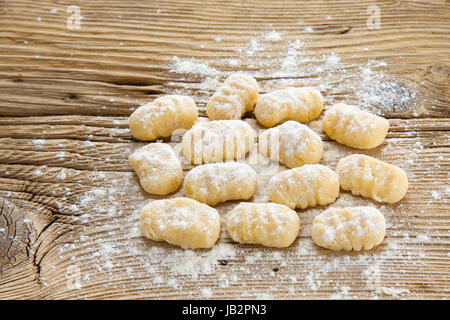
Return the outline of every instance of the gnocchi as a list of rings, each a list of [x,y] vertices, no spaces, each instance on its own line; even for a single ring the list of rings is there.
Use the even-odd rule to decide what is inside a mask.
[[[383,214],[375,208],[371,207],[353,207],[349,208],[330,208],[314,218],[312,229],[312,240],[319,246],[336,251],[345,250],[352,250],[356,251],[372,249],[383,241],[386,229],[386,223]]]
[[[291,245],[298,235],[300,228],[300,220],[296,212],[283,205],[272,203],[247,203],[243,202],[226,214],[224,223],[229,234],[233,241],[241,243],[256,244],[260,244],[270,247],[287,247]]]
[[[187,174],[184,184],[184,191],[185,195],[196,200],[209,205],[212,205],[229,200],[248,199],[252,197],[256,189],[257,183],[257,174],[249,165],[235,162],[227,162],[225,163],[214,163],[201,165],[194,168]]]
[[[322,111],[324,103],[321,93],[317,89],[306,87],[302,88],[291,87],[265,94],[260,97],[255,107],[254,113],[257,120],[263,125],[267,127],[271,127],[287,120],[294,120],[303,123],[313,120],[319,116]]]
[[[394,203],[402,199],[406,194],[408,187],[408,181],[406,173],[402,169],[398,167],[379,160],[372,157],[360,154],[353,154],[342,159],[337,163],[336,171],[339,177],[340,185],[342,189],[349,191],[356,195],[361,195],[379,202]]]
[[[258,98],[258,85],[256,81],[252,76],[242,73],[235,73],[228,77],[223,84],[214,94],[207,103],[206,112],[209,118],[213,120],[221,120],[240,119],[245,113],[253,110]]]
[[[195,103],[191,97],[179,95],[167,95],[156,99],[152,102],[139,107],[133,112],[129,118],[129,126],[131,134],[137,139],[147,141],[154,140],[161,137],[169,137],[177,129],[190,129],[198,118],[198,111]]]
[[[178,189],[182,182],[183,178],[183,172],[181,164],[175,153],[169,145],[161,143],[151,143],[137,150],[129,156],[129,161],[139,178],[141,186],[149,193],[163,195],[173,192]]]
[[[307,164],[311,164],[318,163],[322,157],[323,149],[323,145],[320,136],[306,126],[295,121],[287,121],[281,125],[267,130],[260,135],[258,147],[260,153],[274,161],[278,161],[290,168],[298,167]]]
[[[292,209],[297,208],[305,209],[312,206],[329,204],[335,201],[339,193],[339,182],[338,175],[332,170],[324,165],[316,164],[312,164],[280,172],[271,178],[269,184],[269,196],[271,201],[285,205]]]
[[[254,143],[254,132],[250,125],[243,121],[239,120],[215,120],[217,121],[201,122],[196,124],[189,130],[185,134],[182,141],[182,150],[183,154],[191,163],[196,164],[219,162],[230,160],[236,160],[243,157],[247,154]]]
[[[163,241],[186,249],[203,248],[211,248],[218,240],[221,230],[219,213],[213,208],[189,198],[180,197],[178,198],[152,201],[143,207],[140,214],[140,226],[142,234],[149,239],[157,241]]]
[[[389,128],[389,122],[385,119],[365,111],[361,110],[354,106],[348,105],[344,103],[338,103],[326,112],[322,121],[322,125],[323,129],[330,138],[338,142],[351,147],[362,149],[370,149],[378,146],[382,143],[386,136]]]

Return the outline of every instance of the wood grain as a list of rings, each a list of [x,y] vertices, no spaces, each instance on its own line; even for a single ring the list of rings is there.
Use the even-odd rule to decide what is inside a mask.
[[[14,0],[0,2],[0,243],[0,299],[159,299],[206,298],[202,289],[211,288],[212,298],[273,298],[277,299],[334,298],[394,298],[376,290],[382,287],[408,289],[400,298],[449,299],[449,235],[450,101],[449,97],[450,9],[448,1],[227,1],[85,1],[49,1]],[[154,243],[135,234],[137,209],[152,197],[142,191],[127,159],[132,151],[145,144],[131,138],[126,119],[136,107],[160,95],[176,92],[192,95],[204,117],[204,107],[215,86],[205,86],[205,81],[211,74],[175,72],[174,56],[182,60],[193,59],[219,71],[214,77],[221,80],[232,71],[247,71],[255,75],[264,92],[292,80],[295,85],[319,86],[325,80],[328,86],[323,92],[328,106],[335,101],[357,102],[362,100],[351,84],[359,85],[359,68],[372,60],[386,62],[386,68],[371,67],[377,74],[386,73],[381,83],[395,82],[399,91],[414,92],[414,98],[375,110],[389,119],[390,129],[385,144],[365,153],[405,168],[411,184],[407,196],[396,205],[380,207],[388,221],[387,237],[381,246],[367,253],[333,253],[314,246],[310,238],[310,227],[313,219],[324,207],[299,211],[303,229],[292,247],[280,250],[234,244],[236,254],[214,266],[214,272],[193,277],[174,273],[172,257],[182,250],[160,243]],[[286,57],[286,45],[299,38],[304,44],[299,69],[295,74],[278,74],[279,57]],[[310,125],[324,140],[325,148],[322,163],[334,168],[340,157],[359,151],[341,146],[327,138],[316,121]],[[244,53],[250,41],[272,30],[279,32],[284,40],[265,44],[265,50],[250,57]],[[68,5],[78,5],[83,17],[80,30],[69,30],[66,25]],[[342,64],[327,77],[316,68],[331,53],[339,54]],[[381,29],[367,29],[367,8],[375,4],[381,9]],[[336,205],[379,205],[342,191]],[[231,244],[228,234],[223,230],[218,244]],[[236,203],[217,205],[221,215]],[[260,188],[255,200],[264,199],[264,188]],[[229,63],[230,59],[239,60],[237,65]],[[303,32],[308,25],[314,32]]]

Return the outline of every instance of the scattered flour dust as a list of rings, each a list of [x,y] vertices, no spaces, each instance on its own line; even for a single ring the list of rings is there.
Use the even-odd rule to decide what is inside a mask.
[[[399,288],[400,289],[394,288],[385,287],[381,287],[376,290],[376,292],[379,294],[389,295],[395,298],[399,298],[402,295],[411,293],[409,292],[411,291],[407,289],[403,289]]]
[[[264,35],[264,39],[267,41],[272,42],[278,42],[282,40],[282,35],[274,30],[272,30]]]
[[[174,63],[173,68],[170,72],[175,72],[181,74],[205,75],[218,75],[219,71],[214,68],[209,66],[206,62],[200,62],[194,59],[182,60],[175,56],[173,58]]]
[[[173,290],[173,294],[205,299],[224,296],[224,289],[233,288],[238,294],[237,298],[273,299],[275,297],[299,297],[306,294],[321,296],[322,291],[335,292],[327,298],[336,299],[358,298],[357,293],[352,296],[352,288],[368,288],[374,299],[386,294],[376,290],[384,285],[386,280],[393,280],[398,286],[402,285],[401,261],[397,271],[389,273],[389,277],[381,271],[386,263],[393,259],[404,261],[404,265],[416,264],[420,266],[421,262],[417,254],[403,249],[403,244],[407,244],[411,241],[385,239],[385,249],[380,252],[362,252],[354,255],[343,253],[322,254],[321,249],[313,244],[310,238],[310,225],[313,218],[322,210],[316,209],[302,211],[302,227],[300,237],[291,247],[282,250],[253,246],[242,246],[220,239],[217,245],[208,250],[185,250],[169,245],[148,240],[141,235],[138,227],[139,209],[149,200],[149,196],[142,191],[133,173],[126,172],[112,178],[109,173],[98,173],[102,181],[108,181],[107,185],[91,189],[81,194],[74,210],[81,213],[88,210],[89,214],[79,214],[78,219],[85,227],[78,241],[63,245],[59,250],[60,257],[65,253],[71,256],[71,263],[88,270],[82,270],[80,295],[83,291],[83,286],[100,281],[105,288],[111,290],[114,282],[122,280],[129,282],[136,288],[152,290],[157,287]],[[90,245],[93,249],[88,264],[83,264],[76,254],[78,245]],[[342,194],[334,205],[344,206],[364,200],[353,195]],[[222,216],[237,203],[226,203],[216,207]],[[259,285],[262,280],[272,283],[267,290],[260,290]],[[260,190],[255,201],[260,201],[267,190]],[[123,208],[121,204],[125,197],[132,208]],[[390,216],[394,213],[386,210],[388,206],[378,208]],[[96,241],[96,234],[103,234],[102,240]],[[183,191],[178,191],[173,197],[181,196]],[[125,214],[121,211],[128,212],[133,211],[133,214]],[[350,273],[352,277],[342,276]],[[222,235],[227,233],[222,229]],[[104,277],[107,281],[101,282]]]
[[[207,299],[212,297],[213,293],[211,289],[209,288],[205,288],[201,289],[201,292],[200,297],[205,298]]]
[[[180,295],[206,299],[224,296],[224,289],[232,289],[239,294],[238,298],[271,299],[275,297],[299,297],[303,295],[323,297],[323,292],[334,292],[328,298],[335,299],[357,298],[360,291],[366,289],[371,294],[368,298],[376,299],[381,295],[408,295],[408,290],[396,291],[390,286],[406,286],[408,278],[401,269],[415,265],[420,269],[423,265],[424,251],[410,250],[410,242],[423,244],[431,240],[428,236],[410,235],[401,228],[408,225],[403,215],[398,214],[402,209],[401,205],[394,209],[390,206],[378,205],[389,221],[387,238],[377,250],[354,254],[326,252],[314,245],[310,237],[312,221],[324,208],[303,210],[301,214],[302,226],[299,237],[291,247],[282,250],[252,246],[244,246],[228,243],[229,238],[221,239],[211,250],[184,250],[162,243],[153,242],[142,237],[139,228],[139,209],[152,198],[140,189],[138,179],[130,172],[115,173],[99,172],[91,179],[96,188],[78,194],[77,202],[70,205],[69,209],[75,213],[77,221],[83,228],[78,240],[61,246],[57,251],[60,259],[69,254],[73,263],[82,269],[81,294],[85,284],[98,285],[111,290],[125,288],[114,283],[127,283],[134,288],[153,290],[160,287]],[[293,39],[286,33],[269,30],[251,38],[234,49],[237,54],[232,58],[217,59],[209,63],[195,58],[174,56],[168,68],[180,78],[195,76],[199,83],[175,81],[168,83],[170,93],[192,94],[202,108],[209,97],[228,75],[237,70],[248,72],[259,80],[262,93],[288,86],[313,86],[326,93],[326,106],[336,102],[335,97],[345,90],[352,103],[378,114],[393,111],[400,112],[414,106],[415,90],[393,81],[386,71],[386,62],[371,59],[360,65],[349,65],[337,52],[321,55],[309,55],[310,34],[315,32],[314,28],[301,23],[299,37]],[[365,199],[342,192],[334,206],[368,205]],[[335,164],[346,152],[334,148],[331,143],[325,142],[324,161]],[[418,140],[418,145],[404,154],[413,168],[419,160],[423,147]],[[268,201],[267,183],[259,183],[253,201],[258,202]],[[93,248],[89,257],[77,257],[77,247],[88,245]],[[215,206],[222,216],[238,203],[231,202]],[[430,196],[431,200],[450,193],[448,188]],[[380,152],[389,153],[398,146],[394,141]],[[57,176],[61,181],[71,173],[63,169]],[[267,290],[260,290],[261,280],[272,283]],[[41,139],[31,141],[37,148],[46,142]],[[218,36],[211,40],[216,44],[227,40]],[[178,191],[170,197],[182,196],[182,191]],[[394,266],[390,262],[394,259],[399,262]],[[66,156],[58,152],[57,159]],[[266,64],[268,57],[274,63]],[[397,160],[404,166],[403,159]],[[222,237],[227,233],[223,228]]]
[[[183,275],[189,275],[196,278],[200,274],[210,274],[214,272],[216,264],[221,260],[231,258],[235,256],[236,254],[234,247],[232,245],[224,244],[218,244],[211,249],[208,253],[204,254],[197,254],[196,252],[189,250],[182,251],[178,257],[177,262],[171,267],[171,271],[176,274]]]
[[[33,141],[32,139],[32,143],[36,146],[40,147],[44,145],[45,144],[45,140],[43,139],[34,139]]]
[[[37,177],[42,175],[44,173],[41,171],[42,170],[36,169],[32,171],[33,176]]]
[[[313,42],[310,37],[305,35],[293,39],[275,30],[268,30],[252,37],[245,43],[234,48],[237,53],[237,58],[226,58],[214,60],[214,65],[210,65],[206,62],[190,57],[185,58],[174,56],[170,65],[170,71],[182,76],[194,75],[201,78],[200,83],[182,82],[175,81],[168,83],[174,93],[193,95],[201,108],[206,103],[209,97],[223,80],[237,69],[249,73],[257,79],[263,78],[268,80],[258,81],[262,93],[290,86],[312,86],[325,93],[325,104],[330,105],[340,101],[334,98],[345,92],[349,98],[349,102],[369,111],[382,115],[393,111],[400,115],[409,114],[412,109],[416,117],[420,105],[417,100],[415,88],[410,88],[394,80],[386,73],[387,65],[384,61],[370,59],[358,65],[347,64],[336,51],[321,55],[309,55],[309,44]],[[304,34],[314,33],[314,28],[310,26],[304,26]],[[272,64],[267,64],[267,59],[271,60]]]

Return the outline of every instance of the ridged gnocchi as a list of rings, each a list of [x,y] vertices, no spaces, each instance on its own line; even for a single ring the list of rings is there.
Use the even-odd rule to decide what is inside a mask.
[[[257,183],[257,173],[248,165],[243,163],[231,162],[224,163],[214,163],[201,165],[194,168],[187,174],[184,183],[184,194],[189,197],[206,204],[212,205],[229,200],[235,200],[242,199],[246,200],[252,197],[256,189]]]
[[[178,189],[182,182],[183,178],[183,172],[181,164],[175,153],[169,145],[161,143],[151,143],[137,150],[129,156],[129,162],[139,177],[140,183],[144,190],[152,194],[163,195],[173,192]]]
[[[182,150],[183,154],[191,163],[196,164],[219,162],[230,160],[236,160],[242,158],[247,154],[254,143],[254,132],[250,125],[241,120],[215,120],[217,121],[201,122],[196,124],[189,130],[185,134],[182,141]]]
[[[257,120],[263,125],[267,127],[271,127],[287,120],[294,120],[302,123],[306,123],[318,117],[322,111],[324,103],[321,93],[317,89],[306,87],[302,88],[290,87],[288,88],[261,95],[255,107],[254,113]]]
[[[206,112],[208,117],[213,120],[221,120],[240,119],[245,113],[253,110],[258,98],[258,85],[255,79],[250,75],[243,73],[236,73],[229,76],[224,83],[214,94],[207,103]]]
[[[269,196],[271,201],[285,205],[292,209],[297,208],[303,209],[310,207],[329,204],[335,201],[339,193],[339,182],[338,175],[332,170],[324,165],[316,164],[306,165],[301,167],[282,171],[271,178],[269,184]]]
[[[307,164],[314,164],[319,162],[322,156],[323,150],[323,145],[320,136],[306,126],[295,121],[287,121],[281,125],[267,130],[260,135],[258,147],[260,153],[274,161],[278,161],[290,168],[298,167]]]
[[[398,167],[379,160],[372,157],[360,154],[353,154],[342,159],[337,163],[336,171],[339,177],[340,185],[342,189],[349,191],[356,195],[361,195],[379,202],[394,203],[402,199],[406,194],[408,187],[408,180],[405,171]]]
[[[213,208],[189,198],[178,197],[178,198],[152,201],[143,207],[140,214],[140,228],[143,235],[151,240],[168,242],[186,249],[203,248],[211,248],[217,241],[219,237],[221,228],[219,213]]]
[[[348,146],[361,149],[370,149],[380,145],[386,137],[389,127],[389,122],[385,119],[365,111],[361,110],[354,106],[348,105],[344,103],[338,103],[326,112],[322,121],[322,125],[323,129],[330,138]]]
[[[170,137],[176,129],[188,129],[193,126],[198,117],[198,111],[195,103],[191,97],[179,95],[167,95],[156,99],[152,102],[139,107],[131,115],[128,120],[131,134],[137,139],[147,141],[154,140],[161,137]]]
[[[352,207],[348,208],[330,208],[314,218],[312,229],[312,240],[319,246],[336,251],[345,250],[352,250],[356,251],[372,249],[383,241],[386,229],[386,224],[384,216],[380,211],[372,207]]]
[[[224,222],[228,233],[233,241],[245,244],[261,244],[268,247],[287,247],[291,245],[298,235],[300,228],[300,220],[296,212],[283,205],[272,203],[248,203],[242,202],[232,210],[226,214]]]

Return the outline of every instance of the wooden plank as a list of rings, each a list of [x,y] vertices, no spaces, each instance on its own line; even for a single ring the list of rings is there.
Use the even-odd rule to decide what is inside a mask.
[[[86,147],[77,139],[45,137],[44,143],[36,146],[30,138],[0,138],[0,148],[5,151],[0,172],[2,189],[1,195],[55,219],[54,227],[41,234],[42,239],[62,235],[56,244],[51,240],[39,246],[40,265],[45,266],[43,280],[50,278],[59,283],[45,282],[40,297],[52,298],[73,297],[101,298],[108,297],[149,297],[158,298],[193,297],[198,289],[197,280],[175,275],[179,288],[162,287],[156,292],[141,287],[144,280],[151,287],[152,280],[160,276],[170,281],[170,271],[164,271],[165,264],[155,265],[157,274],[147,273],[141,264],[149,263],[147,253],[152,247],[162,248],[167,256],[180,250],[165,245],[151,243],[133,235],[137,217],[131,213],[150,197],[140,190],[127,160],[127,155],[143,143],[127,141],[95,141],[114,129],[105,121],[104,132],[92,137],[92,145]],[[441,119],[421,120],[390,120],[392,131],[384,146],[365,153],[399,165],[407,170],[411,185],[408,195],[398,206],[381,206],[389,216],[390,228],[384,248],[368,255],[335,255],[312,246],[309,228],[313,218],[321,209],[301,211],[303,230],[295,246],[285,251],[287,266],[279,267],[285,260],[271,260],[267,253],[275,250],[238,246],[239,253],[229,261],[229,265],[219,267],[230,271],[262,292],[274,283],[250,279],[247,272],[255,268],[254,263],[282,269],[275,274],[283,280],[276,286],[277,297],[302,297],[289,294],[288,290],[304,288],[300,277],[306,274],[298,272],[298,264],[313,274],[344,287],[353,278],[348,275],[348,266],[337,276],[330,275],[330,271],[323,275],[314,268],[328,268],[334,264],[342,267],[345,260],[354,270],[352,275],[362,273],[373,263],[382,261],[390,274],[398,272],[398,282],[391,283],[385,278],[383,285],[396,287],[399,283],[406,288],[415,288],[419,297],[426,293],[430,297],[440,297],[439,293],[418,289],[417,283],[428,283],[429,273],[421,271],[424,264],[432,266],[430,272],[445,272],[448,241],[448,196],[446,186],[449,165],[448,124]],[[55,275],[53,269],[65,270],[74,263],[70,260],[74,254],[83,274],[96,275],[94,285],[90,280],[82,290],[68,293],[64,274]],[[324,164],[334,167],[339,158],[354,151],[325,139]],[[98,211],[82,206],[93,188],[114,190],[113,200],[102,192],[99,198],[87,203],[89,207],[106,207]],[[121,243],[113,250],[114,264],[113,271],[105,271],[103,267],[109,260],[103,256],[97,257],[94,252],[104,252],[106,243],[106,253],[111,243]],[[76,123],[75,119],[44,118],[32,118],[34,123],[54,122],[54,133],[67,122]],[[14,132],[13,127],[21,128],[32,119],[16,118],[13,125],[0,126],[0,132]],[[348,203],[365,204],[369,202],[342,192],[338,205]],[[309,288],[311,296],[326,297],[334,290],[329,286],[317,292]],[[85,250],[68,245],[84,236],[89,239]],[[261,261],[249,263],[244,258],[264,251]],[[445,278],[439,278],[429,286],[434,290],[445,286]],[[214,275],[200,276],[206,286],[215,283]],[[233,297],[233,291],[218,290],[218,297]],[[303,264],[317,258],[324,260],[313,268]],[[411,259],[419,258],[411,254],[404,256],[409,251],[424,257],[410,267]],[[362,280],[348,287],[362,291],[364,284]],[[80,123],[95,124],[96,120],[85,116]],[[223,215],[233,204],[217,206]],[[224,229],[220,243],[231,243]],[[56,150],[64,150],[65,156],[60,159],[55,158]],[[107,214],[110,209],[123,211],[119,216]],[[367,289],[354,297],[371,297]],[[289,277],[295,276],[300,283],[289,285]],[[427,238],[424,244],[414,242],[424,234]],[[294,254],[295,250],[305,251],[306,255],[298,257]],[[57,247],[67,250],[66,254],[54,253]],[[117,157],[118,170],[109,159]],[[113,289],[115,283],[123,283],[124,288]],[[130,273],[139,280],[127,282]],[[408,263],[407,275],[399,274]],[[95,264],[100,264],[101,272],[92,269]],[[258,191],[260,200],[264,197],[264,189]],[[73,125],[73,132],[84,124]],[[405,157],[413,161],[405,166]],[[440,199],[434,199],[433,192],[437,192]],[[424,209],[424,203],[431,207],[429,211]],[[411,135],[411,127],[419,129]],[[345,257],[351,257],[355,260],[346,261]],[[69,227],[71,233],[62,233]],[[435,167],[428,165],[431,160]]]
[[[0,299],[137,298],[264,298],[287,299],[320,298],[396,298],[383,288],[407,289],[399,298],[449,298],[449,234],[450,102],[449,98],[450,10],[446,1],[359,1],[320,1],[312,3],[293,1],[208,1],[57,1],[14,0],[0,4],[0,208]],[[263,92],[290,85],[320,87],[326,101],[326,108],[338,101],[354,103],[390,119],[390,130],[384,145],[369,151],[356,151],[329,140],[321,129],[319,120],[309,126],[321,135],[325,148],[322,163],[333,168],[341,157],[355,152],[368,154],[403,167],[409,176],[410,186],[407,196],[397,204],[388,207],[342,191],[334,206],[373,205],[385,213],[388,223],[387,237],[381,246],[366,253],[333,253],[315,246],[310,237],[312,219],[326,207],[298,210],[303,225],[299,237],[291,247],[283,250],[232,244],[224,229],[216,249],[191,252],[144,239],[137,232],[138,209],[150,199],[160,198],[144,193],[127,160],[129,153],[145,144],[132,138],[127,127],[127,116],[138,106],[160,95],[176,92],[193,96],[203,117],[206,101],[220,82],[232,71],[248,71],[257,78]],[[259,173],[259,185],[253,201],[267,201],[267,164],[252,164]],[[79,5],[83,17],[80,30],[68,30],[66,6]],[[367,29],[368,5],[378,5],[381,11],[381,29]],[[238,202],[216,205],[222,216]],[[245,119],[260,131],[251,113]],[[180,190],[169,197],[183,195]]]
[[[449,45],[448,9],[444,2],[427,5],[410,2],[380,4],[383,21],[381,30],[370,30],[366,27],[368,2],[354,3],[343,1],[333,5],[322,1],[313,6],[303,3],[281,2],[274,4],[251,2],[245,4],[228,4],[225,11],[222,2],[212,2],[206,6],[198,2],[191,2],[187,8],[179,3],[154,2],[143,4],[134,1],[125,6],[117,2],[78,2],[84,17],[81,30],[67,30],[65,8],[57,4],[38,7],[31,1],[20,1],[5,5],[2,17],[3,27],[0,34],[4,44],[0,47],[2,84],[0,88],[2,96],[2,114],[15,115],[60,114],[129,115],[129,109],[162,93],[168,93],[178,88],[166,85],[170,82],[180,83],[180,75],[171,71],[173,55],[182,58],[196,57],[224,71],[230,71],[230,66],[223,62],[224,58],[240,58],[236,51],[246,47],[252,37],[263,34],[273,28],[282,33],[286,41],[301,38],[309,55],[317,57],[336,51],[346,63],[342,71],[349,71],[371,59],[383,59],[390,67],[389,73],[401,83],[417,85],[421,96],[427,98],[423,107],[433,116],[443,116],[448,113],[448,66],[445,62],[450,52]],[[334,99],[349,99],[340,82],[326,92]],[[285,46],[275,42],[270,48],[270,58],[285,56]],[[200,78],[194,74],[184,79],[182,83],[193,82],[189,92],[198,94]],[[252,64],[271,67],[279,62],[267,64],[265,55],[253,57]],[[253,70],[244,56],[232,70]],[[312,68],[305,75],[311,85],[319,75]],[[273,72],[259,75],[258,80],[273,78]],[[304,26],[309,26],[318,32],[302,33]],[[21,19],[16,18],[21,5],[29,9],[20,11]],[[411,110],[406,110],[401,116],[411,117]],[[222,40],[218,44],[214,39],[219,36]],[[51,13],[51,8],[60,9],[55,13]],[[324,20],[327,15],[332,15],[332,19]],[[29,31],[37,23],[40,27]]]

